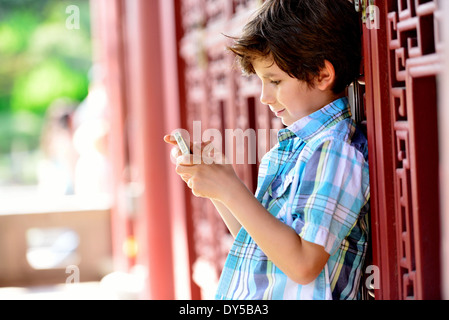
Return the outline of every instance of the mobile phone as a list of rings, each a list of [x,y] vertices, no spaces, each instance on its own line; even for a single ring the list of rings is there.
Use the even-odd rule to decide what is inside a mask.
[[[183,138],[179,132],[175,132],[173,135],[182,153],[182,154],[186,155],[191,154],[190,149]]]

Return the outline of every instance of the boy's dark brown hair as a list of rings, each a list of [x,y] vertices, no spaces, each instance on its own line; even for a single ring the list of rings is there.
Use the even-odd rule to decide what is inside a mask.
[[[235,42],[228,49],[237,55],[237,59],[244,73],[249,74],[255,73],[252,63],[252,59],[272,57],[277,65],[286,73],[313,86],[313,80],[324,66],[324,61],[328,60],[334,67],[336,75],[336,81],[333,88],[333,92],[338,94],[344,91],[347,86],[359,76],[361,59],[361,46],[360,19],[353,6],[348,0],[266,0],[252,20],[244,27],[242,35],[238,38],[234,38]]]

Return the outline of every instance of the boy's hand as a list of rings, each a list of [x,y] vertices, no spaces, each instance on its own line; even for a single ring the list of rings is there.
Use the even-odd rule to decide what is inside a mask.
[[[266,210],[235,174],[232,165],[219,164],[223,162],[204,163],[204,159],[209,162],[210,158],[205,157],[204,149],[209,143],[199,145],[203,152],[198,154],[202,155],[200,164],[194,164],[198,156],[192,155],[183,156],[176,146],[172,151],[172,155],[177,158],[176,172],[180,175],[192,190],[195,196],[208,198],[225,206],[225,211],[222,206],[220,213],[232,234],[236,236],[242,226],[245,228],[266,255],[295,282],[305,285],[314,280],[323,269],[330,256],[322,246],[305,241],[300,238],[294,229],[280,221],[276,217]],[[175,145],[169,135],[163,139],[168,143]],[[194,154],[197,147],[193,146]]]
[[[221,201],[225,201],[229,190],[237,183],[241,183],[240,179],[236,175],[232,165],[226,164],[224,155],[215,151],[211,142],[199,143],[190,145],[193,154],[183,156],[173,137],[169,135],[164,137],[164,141],[175,146],[171,152],[171,156],[176,159],[176,171],[187,184],[195,196]]]

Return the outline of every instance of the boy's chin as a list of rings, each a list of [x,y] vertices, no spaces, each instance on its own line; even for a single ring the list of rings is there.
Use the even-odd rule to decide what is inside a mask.
[[[281,118],[281,121],[285,127],[286,125],[287,127],[292,125],[292,124],[297,121],[293,121],[292,119]]]

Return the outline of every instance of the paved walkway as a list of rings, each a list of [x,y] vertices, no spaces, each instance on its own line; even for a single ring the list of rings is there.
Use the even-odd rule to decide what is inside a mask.
[[[70,284],[64,284],[52,286],[28,288],[0,288],[0,301],[3,300],[116,300],[119,298],[98,282],[86,282],[88,283]]]

